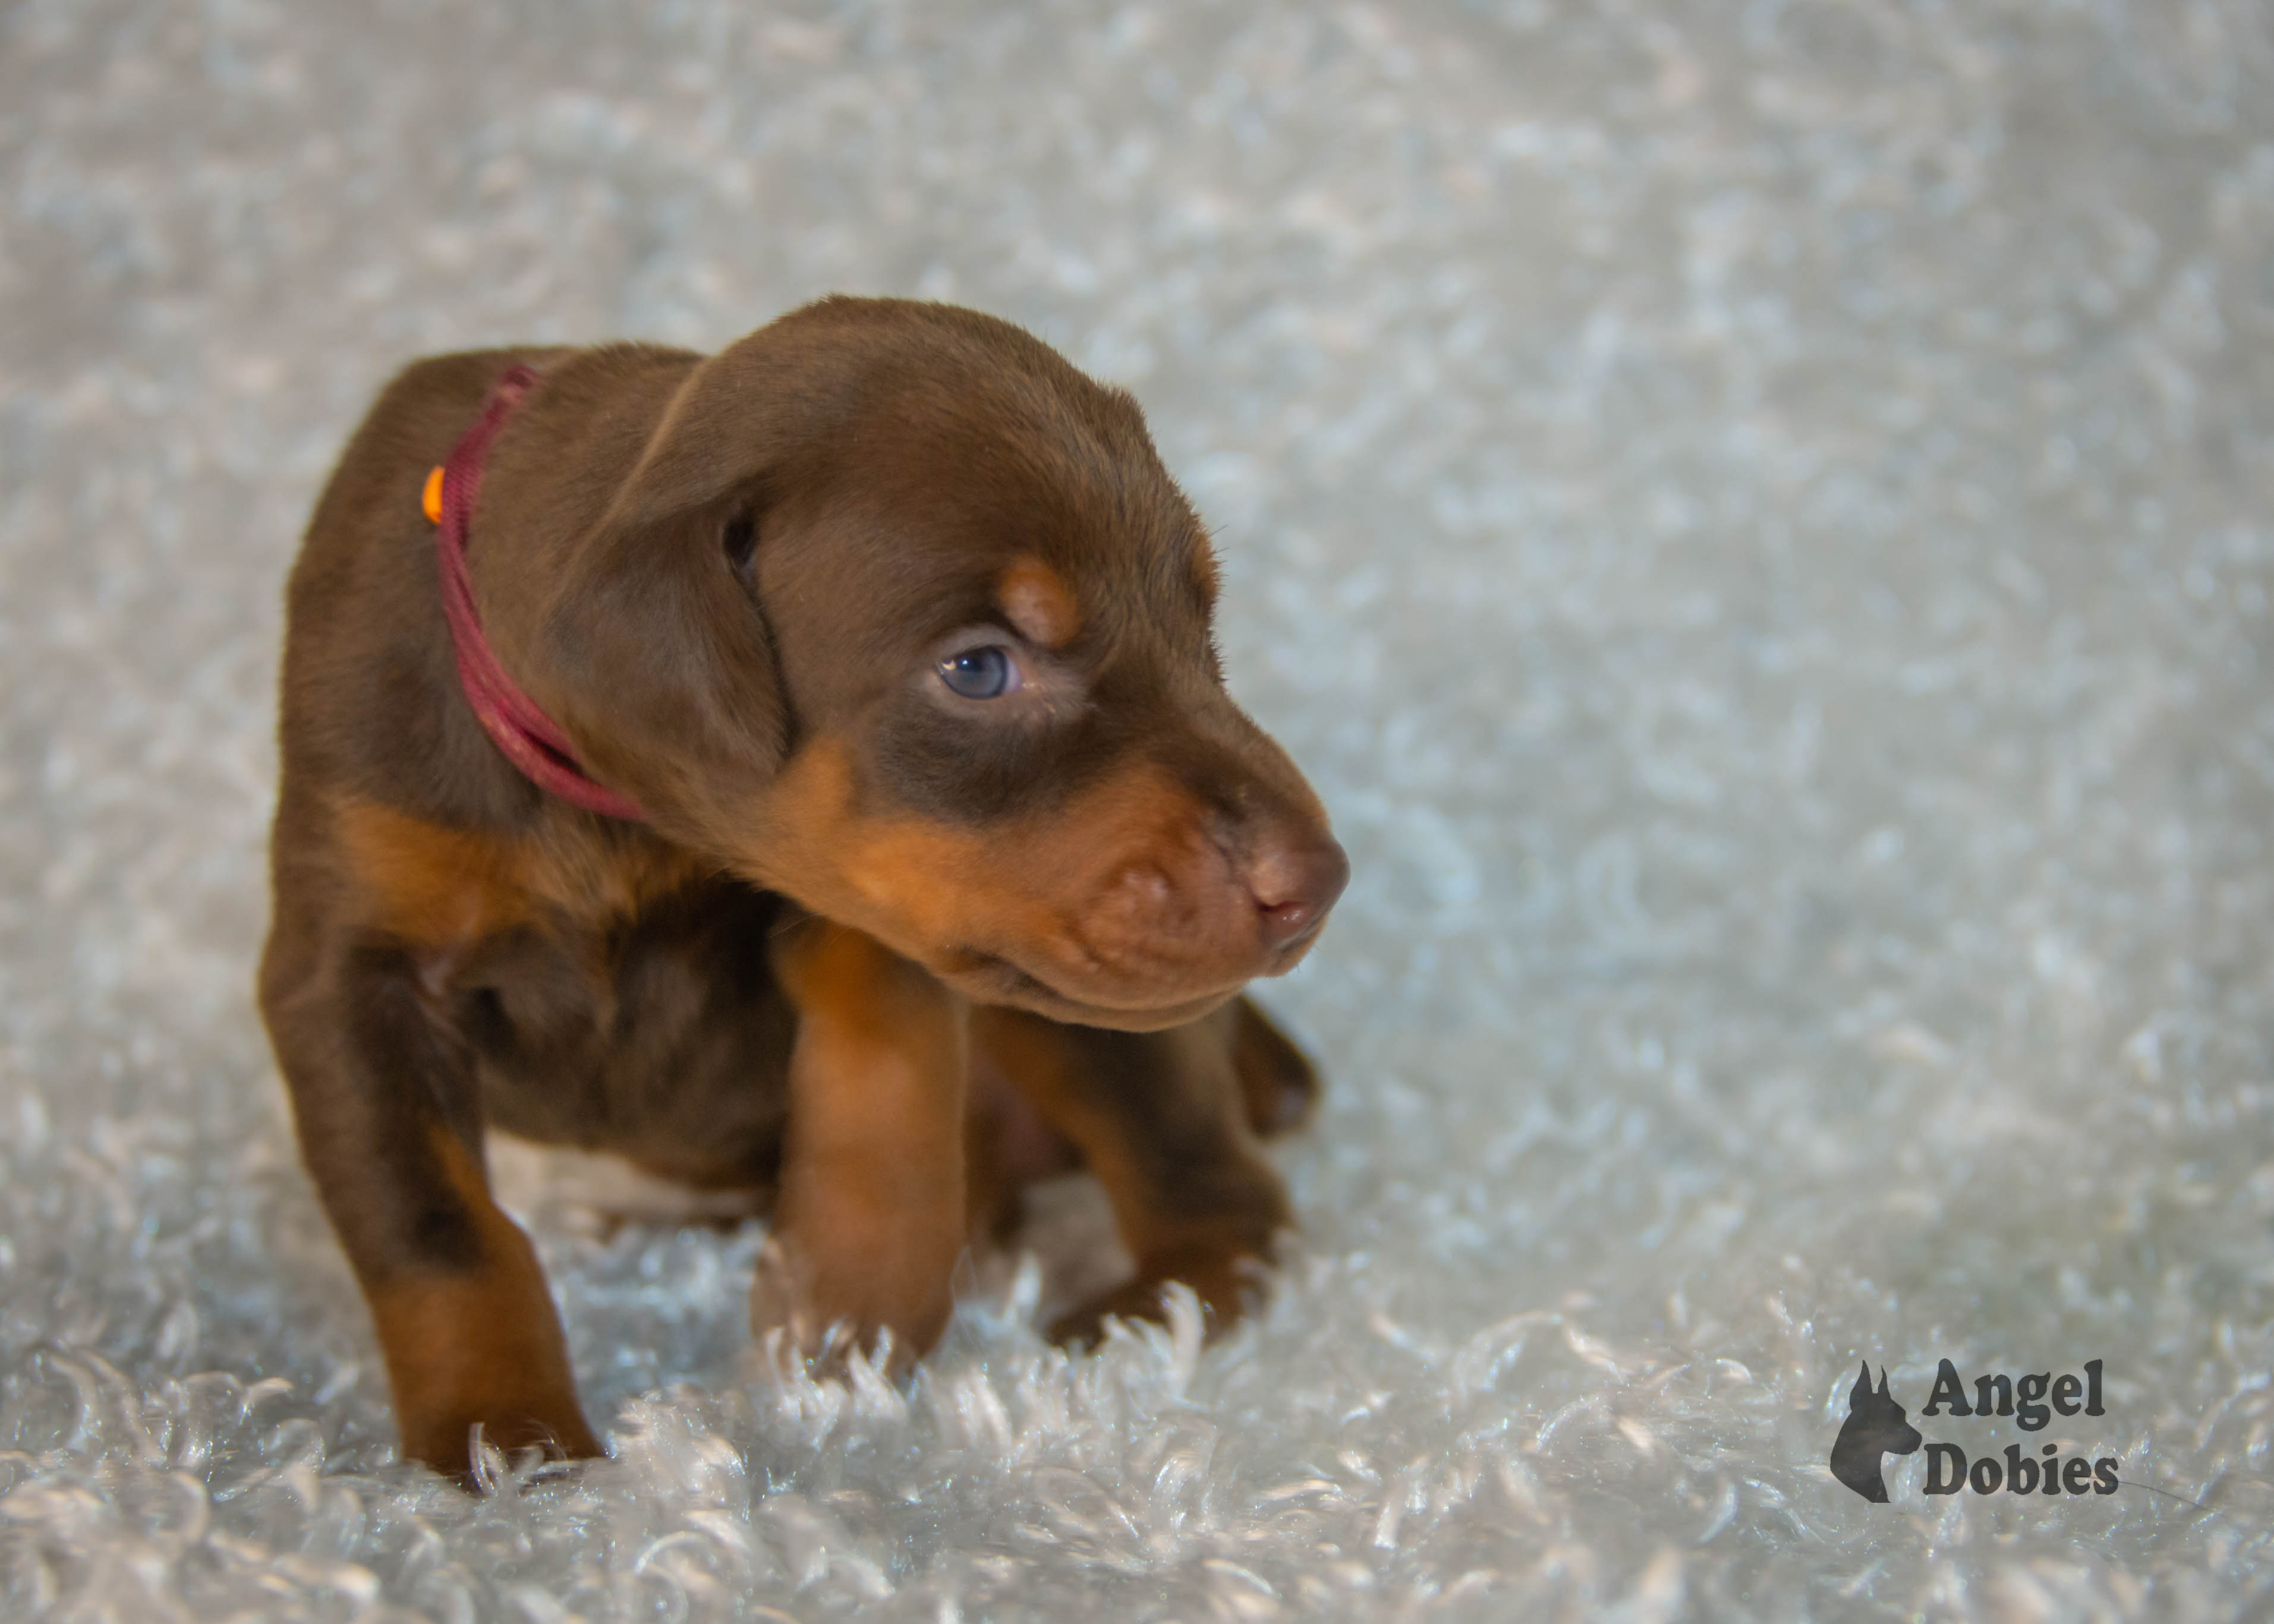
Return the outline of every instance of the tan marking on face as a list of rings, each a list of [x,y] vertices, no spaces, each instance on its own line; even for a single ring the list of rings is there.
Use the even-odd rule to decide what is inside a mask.
[[[753,877],[825,916],[859,928],[969,996],[1094,1024],[1150,1027],[1188,1019],[1216,1005],[1259,971],[1254,906],[1206,836],[1203,813],[1188,792],[1158,769],[1140,762],[1108,777],[1045,816],[975,827],[863,813],[855,802],[852,763],[840,743],[809,745],[779,780],[774,820],[749,861]]]
[[[528,1239],[493,1201],[478,1161],[456,1136],[438,1124],[429,1140],[444,1177],[472,1218],[480,1255],[470,1268],[405,1272],[372,1283],[367,1295],[387,1363],[403,1454],[447,1473],[463,1473],[468,1467],[468,1429],[480,1423],[486,1440],[507,1449],[541,1444],[575,1459],[603,1453],[580,1410],[555,1306]]]
[[[1055,649],[1066,645],[1081,629],[1081,610],[1070,589],[1056,572],[1036,560],[1023,560],[1006,569],[997,583],[997,595],[1014,628],[1035,644]]]

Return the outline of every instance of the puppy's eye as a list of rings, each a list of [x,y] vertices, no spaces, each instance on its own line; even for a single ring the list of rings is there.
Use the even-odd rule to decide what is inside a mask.
[[[721,538],[723,549],[731,567],[739,573],[748,574],[752,561],[757,539],[754,516],[744,512],[730,519],[723,529]]]
[[[1022,679],[1017,663],[1004,648],[990,645],[962,650],[942,660],[937,668],[942,680],[951,691],[967,699],[984,700],[1000,697],[1018,689]]]

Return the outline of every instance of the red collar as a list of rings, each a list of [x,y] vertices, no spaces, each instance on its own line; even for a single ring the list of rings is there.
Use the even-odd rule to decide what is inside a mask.
[[[478,496],[486,452],[513,411],[538,380],[533,368],[516,365],[496,383],[480,417],[428,480],[425,502],[427,517],[436,524],[441,598],[455,650],[457,672],[465,697],[486,733],[509,761],[537,786],[584,809],[634,823],[648,821],[636,801],[602,785],[583,769],[566,734],[504,670],[486,638],[474,602],[466,554],[467,531]]]

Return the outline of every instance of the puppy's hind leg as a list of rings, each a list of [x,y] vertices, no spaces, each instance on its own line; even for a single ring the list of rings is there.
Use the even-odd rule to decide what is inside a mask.
[[[1234,1001],[1231,1019],[1232,1057],[1251,1129],[1260,1137],[1271,1138],[1300,1128],[1314,1112],[1321,1086],[1314,1068],[1301,1049],[1245,994]]]
[[[1105,1189],[1122,1237],[1138,1261],[1134,1279],[1060,1320],[1050,1330],[1054,1341],[1094,1342],[1108,1316],[1159,1320],[1163,1285],[1181,1281],[1199,1297],[1215,1334],[1238,1319],[1276,1234],[1291,1222],[1284,1184],[1260,1150],[1248,1120],[1250,1101],[1234,1064],[1236,1008],[1229,1007],[1184,1026],[1144,1034],[1069,1026],[1006,1008],[974,1010],[974,1040],[1051,1127],[1073,1143]]]

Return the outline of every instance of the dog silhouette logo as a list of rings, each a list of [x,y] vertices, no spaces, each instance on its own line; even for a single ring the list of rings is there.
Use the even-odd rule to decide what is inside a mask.
[[[1834,1442],[1830,1457],[1830,1470],[1838,1480],[1868,1500],[1886,1504],[1889,1498],[1882,1476],[1883,1456],[1909,1455],[1921,1447],[1922,1435],[1909,1425],[1905,1410],[1890,1396],[1884,1366],[1876,1390],[1871,1387],[1869,1363],[1865,1361],[1849,1395],[1849,1413]]]

